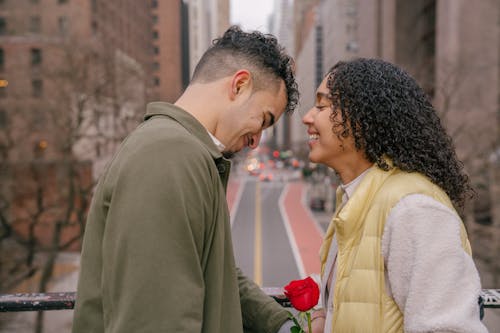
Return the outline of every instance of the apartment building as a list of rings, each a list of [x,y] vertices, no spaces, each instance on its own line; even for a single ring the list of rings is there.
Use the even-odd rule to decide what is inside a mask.
[[[54,239],[54,230],[61,227],[60,242],[62,248],[78,249],[78,243],[69,243],[81,232],[82,222],[93,184],[119,143],[129,130],[137,125],[143,113],[150,87],[153,47],[151,4],[147,1],[120,0],[116,1],[90,0],[4,0],[0,2],[0,79],[2,83],[0,89],[0,183],[1,215],[19,235],[39,246],[48,246]]]
[[[0,77],[8,82],[8,86],[0,89],[0,113],[4,131],[8,125],[9,135],[18,142],[15,149],[9,149],[9,159],[19,161],[42,156],[49,159],[57,157],[62,147],[58,144],[60,131],[52,128],[50,118],[59,112],[58,108],[67,108],[58,115],[67,114],[68,109],[74,107],[74,99],[63,106],[62,99],[72,99],[78,92],[89,100],[91,96],[107,97],[119,94],[117,84],[134,72],[134,81],[119,84],[122,88],[127,84],[133,85],[135,97],[144,102],[147,90],[146,79],[150,75],[152,46],[150,6],[147,2],[126,1],[82,0],[27,0],[19,1],[5,0],[0,2]],[[93,99],[93,107],[99,102]],[[115,99],[126,102],[123,98]]]

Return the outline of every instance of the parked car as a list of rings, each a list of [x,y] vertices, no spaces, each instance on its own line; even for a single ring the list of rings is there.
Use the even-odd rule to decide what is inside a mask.
[[[312,197],[309,204],[312,211],[325,211],[325,199],[320,197]]]
[[[262,181],[268,182],[272,181],[273,177],[274,176],[270,173],[266,172],[262,173],[261,173],[259,177],[259,180]]]

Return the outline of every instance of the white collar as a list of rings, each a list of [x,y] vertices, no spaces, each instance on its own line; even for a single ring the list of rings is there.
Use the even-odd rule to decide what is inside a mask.
[[[367,173],[372,167],[370,167],[364,171],[353,180],[350,182],[346,184],[342,184],[340,185],[343,190],[346,197],[343,201],[345,202],[346,201],[351,197],[355,190]]]
[[[220,142],[214,135],[207,130],[207,132],[213,141],[215,145],[216,145],[220,152],[223,152],[225,149],[225,145]]]

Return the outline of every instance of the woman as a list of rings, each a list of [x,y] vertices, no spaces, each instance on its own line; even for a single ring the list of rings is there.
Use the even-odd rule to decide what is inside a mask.
[[[324,309],[313,313],[313,332],[488,332],[479,319],[478,298],[481,286],[478,273],[473,262],[465,228],[455,208],[462,208],[465,200],[472,192],[469,181],[435,110],[424,92],[406,72],[389,63],[374,59],[358,59],[337,63],[328,73],[316,91],[316,103],[303,118],[309,135],[310,161],[321,163],[335,170],[342,182],[337,191],[337,209],[327,231],[320,253],[322,265],[322,302]]]

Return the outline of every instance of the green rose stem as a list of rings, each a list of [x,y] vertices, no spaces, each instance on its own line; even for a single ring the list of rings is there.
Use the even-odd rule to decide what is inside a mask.
[[[300,324],[295,316],[290,312],[288,312],[289,318],[294,322],[295,326],[291,327],[291,333],[304,333],[304,332]]]
[[[299,316],[300,318],[298,321],[297,318],[290,312],[288,312],[289,318],[294,322],[295,326],[291,327],[291,333],[305,333],[300,323],[299,324],[299,320],[302,322],[304,321],[304,316],[306,317],[307,321],[308,328],[308,332],[312,332],[312,326],[311,315],[310,311],[305,311],[307,312],[299,312]]]

